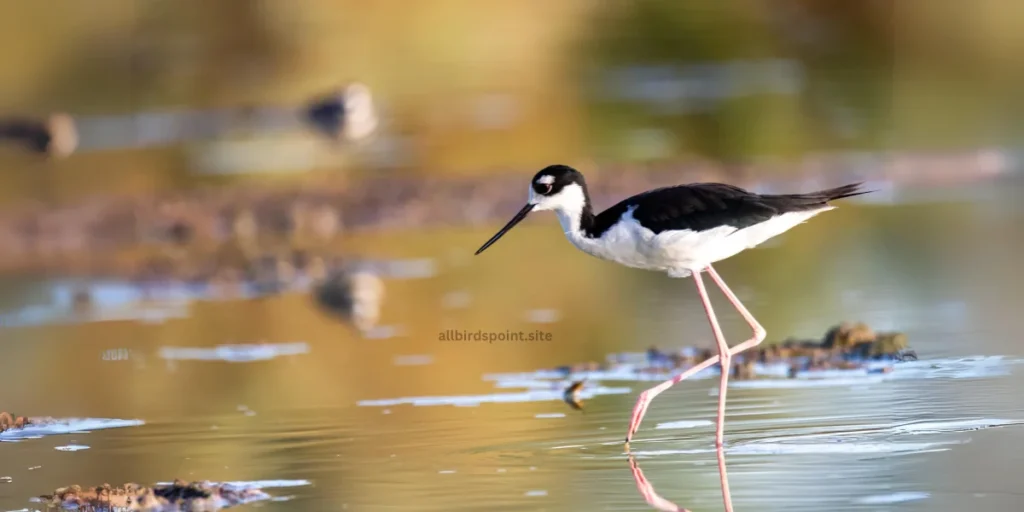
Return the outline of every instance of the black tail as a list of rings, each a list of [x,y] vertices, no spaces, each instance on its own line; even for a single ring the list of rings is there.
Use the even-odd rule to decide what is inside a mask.
[[[860,190],[862,183],[856,183],[810,193],[764,196],[765,199],[770,199],[774,206],[781,211],[798,211],[828,206],[829,201],[870,193],[875,190],[864,191]]]
[[[856,183],[842,186],[817,192],[809,195],[815,195],[824,198],[824,201],[828,201],[855,196],[867,194],[875,191],[871,190],[864,191],[859,189],[863,183]]]

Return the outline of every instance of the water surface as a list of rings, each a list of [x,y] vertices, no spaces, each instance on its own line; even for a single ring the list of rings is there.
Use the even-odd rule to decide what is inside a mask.
[[[174,315],[4,328],[0,358],[0,409],[32,416],[140,421],[92,431],[29,436],[0,443],[0,511],[35,507],[28,498],[67,485],[203,479],[219,481],[289,481],[267,491],[288,500],[264,503],[266,510],[650,510],[637,489],[621,442],[636,395],[652,382],[601,379],[590,383],[584,415],[558,401],[559,382],[533,373],[567,363],[604,360],[609,353],[712,343],[691,279],[677,280],[600,262],[577,252],[562,239],[554,219],[539,215],[479,257],[468,256],[491,234],[490,228],[395,234],[353,241],[354,247],[376,248],[378,257],[434,260],[436,272],[389,279],[380,335],[363,339],[298,294],[231,302],[193,301],[164,307]],[[738,384],[730,391],[726,453],[736,510],[842,510],[1017,511],[1024,502],[1019,483],[1024,438],[1020,330],[1022,276],[1015,270],[1024,246],[1019,187],[1003,186],[972,200],[844,207],[826,214],[763,247],[721,263],[716,267],[776,340],[789,336],[818,337],[840,320],[863,320],[879,330],[903,330],[922,360],[885,377],[816,383],[788,381],[773,385]],[[712,441],[717,378],[684,383],[655,400],[632,447],[639,468],[662,497],[694,511],[722,510]],[[438,340],[446,329],[551,333],[551,341],[483,342]],[[712,291],[727,337],[739,343],[749,332],[725,300]]]

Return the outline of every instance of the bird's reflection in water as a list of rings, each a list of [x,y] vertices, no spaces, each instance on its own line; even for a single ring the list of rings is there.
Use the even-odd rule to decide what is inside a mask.
[[[632,454],[629,454],[629,460],[631,472],[635,483],[639,492],[646,502],[652,507],[658,510],[668,512],[690,512],[689,510],[678,505],[664,498],[657,493],[652,485],[646,478],[635,458]],[[718,447],[717,452],[717,458],[722,487],[724,496],[728,496],[728,477],[726,469],[724,451],[723,447]],[[731,501],[725,498],[726,512],[732,512]]]

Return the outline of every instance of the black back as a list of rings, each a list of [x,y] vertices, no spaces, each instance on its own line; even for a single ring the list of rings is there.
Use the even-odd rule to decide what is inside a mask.
[[[780,208],[771,201],[766,201],[760,196],[731,185],[712,183],[702,183],[661,188],[642,193],[626,199],[600,213],[586,230],[590,236],[598,237],[620,219],[627,210],[634,207],[632,215],[641,225],[655,233],[672,230],[704,231],[725,225],[740,229],[765,221],[780,213]]]

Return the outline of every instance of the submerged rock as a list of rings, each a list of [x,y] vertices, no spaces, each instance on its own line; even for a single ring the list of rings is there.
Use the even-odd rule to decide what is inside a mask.
[[[870,343],[878,337],[871,328],[865,324],[861,322],[852,325],[848,322],[843,322],[827,331],[821,343],[822,348],[832,348],[847,349],[866,342]]]
[[[212,482],[187,482],[176,480],[173,484],[147,487],[131,483],[116,487],[106,484],[90,488],[84,488],[78,485],[56,489],[52,494],[38,496],[46,505],[65,510],[113,511],[120,510],[158,512],[186,512],[211,511],[251,502],[269,499],[269,495],[259,489]]]

